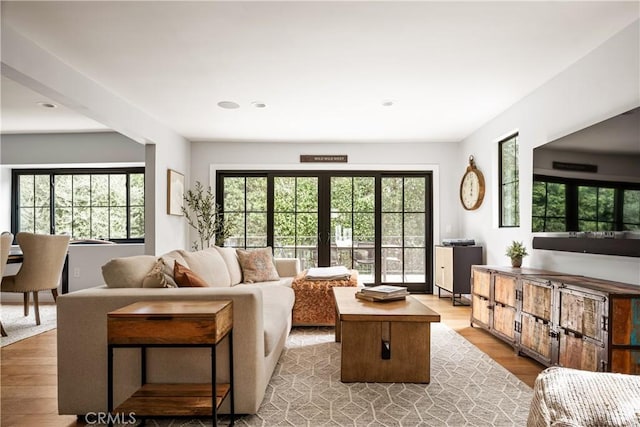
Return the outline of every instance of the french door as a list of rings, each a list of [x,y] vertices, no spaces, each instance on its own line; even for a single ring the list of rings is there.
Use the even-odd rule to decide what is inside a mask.
[[[319,266],[341,265],[357,270],[363,282],[367,284],[391,283],[405,285],[413,292],[430,292],[432,248],[431,177],[429,173],[388,172],[282,171],[248,172],[219,171],[217,175],[217,200],[232,230],[224,245],[245,248],[272,246],[276,256],[299,258],[303,268]]]

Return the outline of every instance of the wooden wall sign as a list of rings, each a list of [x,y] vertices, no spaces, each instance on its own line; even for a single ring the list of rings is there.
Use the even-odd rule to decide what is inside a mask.
[[[348,155],[300,155],[300,162],[303,163],[348,163]]]

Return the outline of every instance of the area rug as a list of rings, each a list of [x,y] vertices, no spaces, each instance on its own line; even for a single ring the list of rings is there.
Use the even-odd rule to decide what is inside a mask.
[[[340,344],[334,342],[333,328],[294,328],[268,387],[265,398],[257,414],[238,417],[235,424],[241,426],[373,426],[525,426],[533,390],[445,324],[432,324],[432,337],[431,384],[391,383],[341,383],[340,378]],[[146,425],[165,427],[190,426],[211,426],[210,419],[159,419],[147,421]],[[228,418],[222,415],[219,425],[228,425]]]
[[[0,317],[3,326],[8,335],[7,337],[2,337],[0,343],[2,347],[50,330],[56,328],[56,304],[44,304],[40,303],[39,308],[41,324],[36,326],[33,305],[29,309],[29,315],[25,317],[22,304],[2,304],[0,307]]]

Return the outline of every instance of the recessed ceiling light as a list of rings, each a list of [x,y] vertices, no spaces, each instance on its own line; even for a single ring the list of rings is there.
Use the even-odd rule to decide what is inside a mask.
[[[218,106],[225,109],[236,109],[240,107],[241,106],[237,103],[232,101],[221,101],[217,103]]]
[[[390,107],[394,105],[394,101],[392,100],[383,100],[381,104],[386,107]]]
[[[46,102],[38,102],[37,105],[42,107],[45,108],[56,108],[59,106],[57,105],[52,103]]]
[[[266,108],[267,105],[265,103],[261,102],[253,101],[252,104],[255,108]]]

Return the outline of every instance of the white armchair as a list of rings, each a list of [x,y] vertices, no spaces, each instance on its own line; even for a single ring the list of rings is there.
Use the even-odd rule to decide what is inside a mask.
[[[27,317],[29,313],[29,293],[33,293],[34,306],[36,325],[40,324],[38,297],[38,292],[42,290],[51,290],[54,300],[57,298],[57,289],[64,264],[70,238],[68,235],[47,235],[19,232],[16,236],[17,241],[21,248],[24,257],[21,268],[16,275],[3,277],[0,286],[1,292],[18,292],[24,294],[24,313]]]

